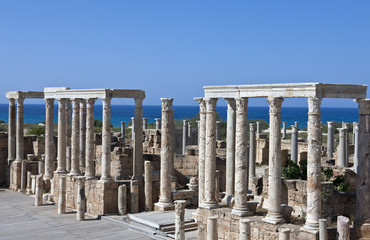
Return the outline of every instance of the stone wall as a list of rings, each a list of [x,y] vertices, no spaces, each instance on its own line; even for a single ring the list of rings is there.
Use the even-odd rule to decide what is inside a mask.
[[[5,187],[9,186],[9,168],[7,159],[8,147],[8,134],[4,132],[0,132],[0,185],[1,187]]]

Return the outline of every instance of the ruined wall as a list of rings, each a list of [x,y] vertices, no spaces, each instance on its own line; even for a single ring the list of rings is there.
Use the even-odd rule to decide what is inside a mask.
[[[9,168],[7,159],[8,153],[8,134],[4,132],[0,132],[0,186],[4,187],[8,187],[9,185]]]

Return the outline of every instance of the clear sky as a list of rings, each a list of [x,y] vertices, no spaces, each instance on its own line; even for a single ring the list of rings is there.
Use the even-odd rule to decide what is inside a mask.
[[[202,86],[210,85],[307,82],[370,84],[370,0],[347,1],[337,0],[313,1],[216,1],[173,1],[133,0],[105,1],[83,0],[75,1],[5,1],[0,1],[0,103],[7,103],[4,92],[14,90],[41,90],[45,87],[66,86],[73,88],[124,88],[145,90],[147,97],[143,104],[160,105],[159,97],[173,97],[175,105],[196,105],[192,97],[203,96]],[[323,106],[357,107],[351,100],[324,100]],[[250,101],[251,105],[267,106],[264,99]],[[306,101],[288,100],[285,105],[306,104]]]

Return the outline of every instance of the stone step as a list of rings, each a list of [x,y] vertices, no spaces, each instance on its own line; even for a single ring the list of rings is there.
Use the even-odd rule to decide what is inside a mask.
[[[194,221],[189,222],[191,221],[187,222],[185,222],[184,226],[185,230],[191,228],[195,228],[193,227],[197,228],[197,223]],[[167,226],[160,229],[160,231],[167,232],[173,232],[175,229],[175,224],[169,226]]]

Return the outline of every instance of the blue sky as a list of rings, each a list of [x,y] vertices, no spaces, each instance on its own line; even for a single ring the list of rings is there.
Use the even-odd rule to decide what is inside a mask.
[[[143,104],[158,105],[161,97],[173,97],[175,105],[196,105],[192,98],[203,95],[202,85],[211,85],[310,82],[370,84],[370,0],[348,1],[335,0],[317,1],[142,1],[138,0],[126,1],[36,1],[0,1],[0,103],[7,103],[4,92],[12,90],[41,90],[45,87],[58,86],[68,86],[72,88],[124,88],[145,90],[147,97]],[[323,100],[323,106],[357,107],[351,100]],[[307,105],[305,100],[286,100],[284,106]],[[250,105],[267,106],[265,99],[250,100]],[[118,104],[127,102],[113,101]]]

